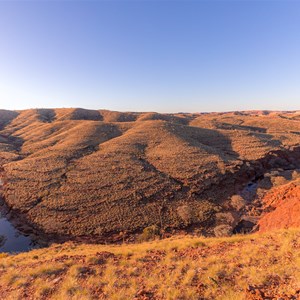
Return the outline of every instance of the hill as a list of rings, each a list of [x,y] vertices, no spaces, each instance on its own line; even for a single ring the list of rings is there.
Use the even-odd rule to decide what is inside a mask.
[[[261,218],[259,222],[259,228],[261,232],[265,232],[276,229],[281,228],[292,228],[290,227],[299,228],[300,226],[300,180],[296,180],[281,186],[273,188],[270,192],[266,193],[265,197],[263,199],[264,210],[267,211]]]
[[[139,244],[114,246],[74,244],[70,242],[13,256],[2,253],[0,260],[0,299],[116,299],[120,300],[134,299],[138,300],[155,299],[207,299],[232,300],[244,299],[251,300],[282,299],[286,300],[299,299],[300,293],[300,229],[279,231],[266,234],[257,234],[224,238],[198,238],[186,236]]]
[[[135,241],[141,232],[153,229],[155,234],[166,237],[182,230],[204,235],[229,235],[235,232],[247,232],[255,228],[260,217],[266,212],[261,206],[261,200],[266,192],[279,183],[278,178],[297,179],[300,167],[300,112],[274,112],[262,111],[196,114],[125,113],[102,110],[68,109],[33,109],[22,111],[0,111],[0,134],[1,196],[12,220],[17,219],[28,226],[26,230],[34,233],[45,240],[61,241],[70,239],[102,242],[113,241]]]

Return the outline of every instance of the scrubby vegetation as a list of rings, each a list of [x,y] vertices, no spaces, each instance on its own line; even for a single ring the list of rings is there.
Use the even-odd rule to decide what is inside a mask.
[[[298,299],[300,294],[300,230],[292,229],[268,233],[272,228],[299,227],[300,127],[300,114],[296,112],[249,112],[193,114],[126,113],[78,109],[39,109],[15,112],[0,111],[0,200],[11,218],[17,215],[19,223],[28,224],[27,233],[34,232],[49,242],[70,241],[63,244],[54,244],[50,247],[17,255],[0,254],[0,299],[194,299]],[[74,243],[78,241],[103,243],[118,242],[123,245],[94,245]],[[225,237],[254,230],[261,231],[255,234]],[[0,236],[0,243],[6,241]]]
[[[17,255],[8,255],[2,254],[0,258],[0,299],[144,299],[227,299],[298,299],[300,291],[300,230],[285,230],[266,234],[238,236],[227,238],[199,238],[184,236],[132,245],[125,244],[117,246],[91,245],[68,243]]]
[[[150,226],[157,226],[160,234],[168,235],[180,230],[196,230],[201,234],[231,234],[245,216],[262,214],[258,204],[250,208],[256,212],[248,211],[248,201],[253,198],[250,192],[242,194],[249,181],[258,180],[260,197],[270,188],[289,181],[294,170],[298,175],[300,166],[300,121],[298,112],[256,112],[191,114],[126,113],[78,109],[37,109],[16,112],[0,111],[0,163],[2,167],[0,176],[1,192],[6,204],[36,231],[54,239],[86,238],[101,241],[134,239],[133,233],[140,233]],[[233,212],[234,222],[218,217]],[[262,178],[265,174],[271,177]],[[251,224],[256,222],[252,217]]]

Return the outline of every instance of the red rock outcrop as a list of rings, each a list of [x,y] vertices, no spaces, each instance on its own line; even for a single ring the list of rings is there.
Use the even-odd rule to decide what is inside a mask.
[[[263,199],[264,210],[270,212],[266,212],[262,217],[259,222],[259,231],[264,232],[275,229],[289,228],[296,227],[300,227],[300,181],[298,180],[272,189],[267,193]]]

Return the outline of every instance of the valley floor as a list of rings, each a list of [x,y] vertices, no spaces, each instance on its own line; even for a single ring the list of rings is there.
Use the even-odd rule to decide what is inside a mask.
[[[51,245],[50,247],[16,255],[0,254],[0,299],[186,299],[300,299],[300,229],[289,229],[262,234],[238,235],[226,238],[202,238],[187,236],[175,237],[168,239],[129,245],[93,245],[68,243]]]

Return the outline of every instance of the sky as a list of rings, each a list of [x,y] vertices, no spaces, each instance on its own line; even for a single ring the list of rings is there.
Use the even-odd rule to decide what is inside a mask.
[[[259,109],[278,110],[300,110],[300,1],[152,1],[45,1],[0,1],[0,109],[12,109],[66,107],[77,107],[126,111],[191,112],[245,110]]]

